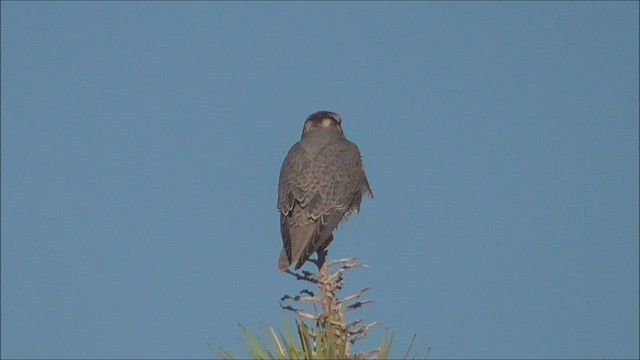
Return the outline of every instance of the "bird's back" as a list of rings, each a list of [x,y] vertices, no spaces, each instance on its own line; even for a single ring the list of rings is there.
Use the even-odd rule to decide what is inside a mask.
[[[372,195],[362,165],[361,156],[357,146],[342,136],[328,137],[309,136],[294,145],[290,150],[282,166],[279,185],[278,204],[281,214],[281,229],[284,247],[279,264],[280,270],[289,266],[290,262],[281,260],[291,255],[291,262],[296,262],[296,268],[300,267],[313,253],[327,247],[333,238],[332,231],[355,210],[359,210],[362,194]]]

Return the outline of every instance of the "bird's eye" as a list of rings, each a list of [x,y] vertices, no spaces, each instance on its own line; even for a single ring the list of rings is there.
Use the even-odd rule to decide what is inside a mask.
[[[303,132],[309,132],[313,130],[314,126],[313,122],[309,121],[307,121],[304,126]]]
[[[339,122],[336,122],[334,119],[330,118],[324,118],[322,121],[322,127],[328,128],[331,127],[335,127],[339,126]]]

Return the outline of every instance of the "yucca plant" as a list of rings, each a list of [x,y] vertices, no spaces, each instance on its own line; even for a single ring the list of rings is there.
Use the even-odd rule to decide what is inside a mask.
[[[240,324],[241,329],[245,336],[247,349],[252,359],[388,359],[393,341],[393,334],[386,331],[380,346],[372,350],[352,354],[351,349],[353,344],[367,336],[369,329],[379,324],[375,322],[365,324],[360,318],[348,323],[345,314],[358,309],[373,301],[369,300],[361,300],[362,295],[371,288],[366,288],[346,297],[337,297],[344,284],[344,274],[347,270],[367,266],[351,258],[324,262],[317,274],[306,271],[301,273],[287,272],[300,280],[313,284],[317,287],[318,296],[312,291],[304,289],[296,296],[284,295],[281,300],[281,307],[287,312],[294,313],[295,327],[284,317],[285,332],[272,328],[267,329],[266,334],[268,341],[263,341]],[[234,355],[219,346],[215,352],[224,359],[237,359]],[[310,311],[289,305],[292,301],[303,307],[312,305],[314,310]],[[413,343],[413,339],[405,355],[406,360]],[[331,268],[339,265],[338,269],[332,272]]]
[[[388,359],[393,339],[393,334],[385,333],[383,340],[379,348],[368,353],[361,353],[354,355],[346,356],[343,348],[336,347],[330,332],[317,328],[313,329],[314,337],[308,336],[309,327],[303,323],[296,321],[294,327],[288,319],[284,321],[285,333],[271,327],[264,332],[268,340],[263,341],[240,324],[240,328],[246,339],[247,350],[251,359],[379,359]],[[214,350],[222,359],[231,360],[246,357],[238,357],[223,348],[219,347]]]

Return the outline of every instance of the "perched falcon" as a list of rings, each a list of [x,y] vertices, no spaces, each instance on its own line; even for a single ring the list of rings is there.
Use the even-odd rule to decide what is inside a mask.
[[[296,271],[306,262],[313,253],[317,251],[319,263],[323,262],[326,249],[333,239],[332,231],[342,222],[346,220],[354,210],[359,211],[362,195],[373,196],[365,174],[359,150],[357,146],[345,138],[341,125],[341,119],[338,114],[326,111],[320,111],[310,115],[305,122],[301,140],[292,146],[283,163],[280,173],[278,195],[278,207],[280,214],[281,231],[283,246],[278,263],[279,271],[286,271],[294,262]]]

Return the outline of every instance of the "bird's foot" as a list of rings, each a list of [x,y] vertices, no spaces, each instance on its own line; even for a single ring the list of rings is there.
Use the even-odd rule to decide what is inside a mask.
[[[311,272],[304,270],[303,270],[299,273],[289,270],[291,269],[286,269],[284,272],[293,276],[298,280],[301,280],[316,284],[318,283],[318,276],[315,274]]]

